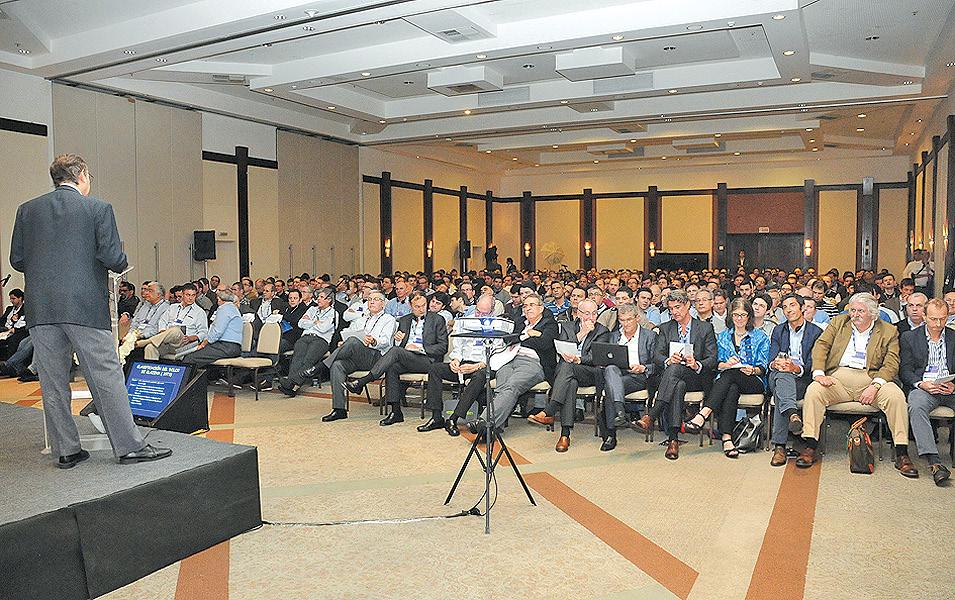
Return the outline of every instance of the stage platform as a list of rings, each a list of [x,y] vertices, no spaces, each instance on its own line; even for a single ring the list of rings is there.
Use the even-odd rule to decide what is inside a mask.
[[[0,403],[0,569],[0,600],[44,598],[63,600],[94,598],[132,582],[148,574],[262,524],[256,449],[162,430],[148,430],[147,443],[172,448],[174,455],[159,462],[120,466],[109,449],[91,452],[91,458],[70,470],[57,469],[49,455],[43,455],[43,412],[35,409]],[[82,435],[95,433],[87,418],[76,419]]]

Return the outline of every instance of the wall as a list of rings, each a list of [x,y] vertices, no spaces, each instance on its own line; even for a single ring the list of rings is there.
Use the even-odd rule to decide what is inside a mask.
[[[458,261],[458,247],[460,222],[459,207],[459,197],[442,194],[433,194],[433,241],[434,247],[432,256],[434,268],[448,270],[459,268]],[[469,213],[469,228],[471,226]]]
[[[4,176],[4,183],[0,188],[0,213],[5,216],[0,222],[0,278],[10,274],[11,278],[4,290],[23,288],[23,279],[21,274],[13,271],[9,263],[9,252],[12,233],[17,207],[21,204],[52,189],[52,184],[49,177],[48,141],[46,137],[5,131],[0,131],[0,164],[16,166],[16,176]],[[0,306],[6,303],[6,295],[3,296]]]
[[[218,275],[228,286],[239,279],[238,239],[237,186],[236,168],[232,164],[210,161],[202,161],[203,175],[203,229],[216,231],[216,259],[207,263],[206,270],[209,276]]]
[[[600,269],[619,269],[623,268],[644,269],[645,246],[644,231],[644,199],[640,197],[619,199],[596,199],[596,266]]]
[[[423,269],[423,252],[424,244],[422,224],[423,220],[423,195],[418,191],[392,187],[392,263],[395,271],[408,271],[412,273]]]
[[[856,236],[857,192],[853,191],[819,191],[819,208],[818,251],[818,270],[824,272],[834,267],[841,271],[855,271],[856,263]]]
[[[580,267],[580,201],[569,200],[567,201],[546,201],[536,203],[536,265],[538,269],[556,270],[563,264],[573,271]],[[547,262],[551,255],[555,262]],[[558,256],[562,256],[558,262]]]
[[[879,193],[878,269],[885,268],[899,277],[906,263],[906,238],[904,234],[907,215],[908,189],[881,189]]]
[[[523,252],[520,246],[521,242],[520,235],[520,204],[516,201],[506,203],[494,203],[492,209],[493,241],[497,245],[499,261],[502,266],[506,266],[506,258],[510,257],[519,268],[521,264],[521,259]]]
[[[53,121],[52,88],[53,83],[40,77],[0,69],[0,88],[6,93],[0,94],[0,117],[33,123],[38,123],[51,126]],[[13,89],[17,93],[8,93]]]
[[[203,113],[202,124],[202,130],[203,150],[223,154],[234,155],[236,146],[243,146],[249,148],[249,156],[257,158],[275,160],[277,155],[276,127],[211,113]]]
[[[701,195],[699,196],[677,196],[661,198],[661,242],[659,252],[675,253],[692,252],[704,252],[709,255],[712,263],[713,225],[713,195]]]

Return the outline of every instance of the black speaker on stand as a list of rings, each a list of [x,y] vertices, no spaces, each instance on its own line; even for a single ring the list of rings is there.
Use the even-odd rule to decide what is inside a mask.
[[[193,258],[196,262],[216,259],[216,251],[215,230],[194,230],[193,253]]]

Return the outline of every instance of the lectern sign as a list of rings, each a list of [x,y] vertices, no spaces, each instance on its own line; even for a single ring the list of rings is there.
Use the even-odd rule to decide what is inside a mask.
[[[155,420],[176,397],[182,384],[184,377],[189,367],[182,365],[141,362],[134,362],[130,371],[127,381],[127,389],[130,405],[133,415]]]

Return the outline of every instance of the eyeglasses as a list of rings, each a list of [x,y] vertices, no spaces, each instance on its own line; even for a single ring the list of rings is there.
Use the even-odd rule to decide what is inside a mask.
[[[540,304],[535,302],[531,302],[529,303],[524,303],[521,305],[525,308],[534,307],[538,307],[543,306]]]
[[[737,318],[737,317],[742,318],[746,318],[749,316],[748,313],[732,313],[732,317]]]
[[[578,309],[578,314],[581,315],[589,316],[598,315],[597,311],[582,311]]]

